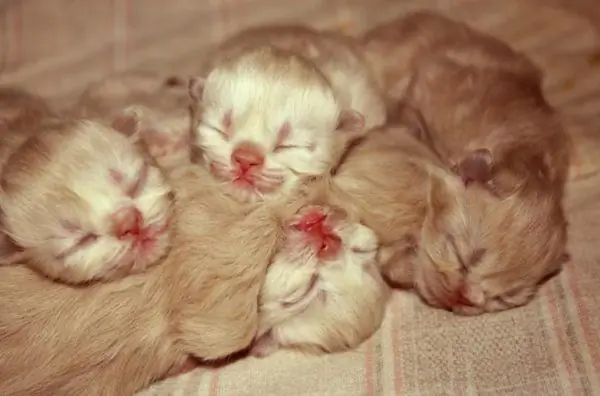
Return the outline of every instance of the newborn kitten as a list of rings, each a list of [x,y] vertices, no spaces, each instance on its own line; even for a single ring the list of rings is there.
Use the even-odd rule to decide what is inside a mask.
[[[556,113],[544,98],[541,87],[541,73],[525,55],[515,52],[507,45],[492,37],[471,29],[465,25],[431,12],[417,12],[371,31],[364,36],[365,52],[389,87],[397,83],[401,88],[389,91],[392,100],[406,95],[406,100],[420,111],[429,127],[436,149],[453,164],[465,183],[478,182],[500,196],[511,195],[531,178],[538,178],[555,187],[554,193],[560,202],[569,165],[570,141]]]
[[[488,190],[477,184],[467,186],[424,144],[415,137],[418,126],[397,124],[387,126],[371,133],[350,151],[335,175],[323,188],[328,190],[328,203],[346,209],[350,215],[375,231],[382,245],[379,260],[383,274],[393,282],[405,286],[413,286],[426,303],[466,315],[508,309],[527,303],[545,278],[559,270],[564,259],[566,235],[563,213],[545,184],[525,187],[501,200]]]
[[[256,342],[249,353],[255,356],[266,356],[281,348],[291,348],[313,353],[337,352],[359,346],[379,328],[384,317],[389,291],[378,270],[375,261],[378,244],[373,231],[358,223],[346,219],[342,211],[318,206],[309,206],[301,209],[288,225],[289,229],[285,244],[270,266],[259,298],[259,326]]]
[[[175,170],[170,180],[176,195],[172,225],[173,247],[165,260],[144,273],[108,283],[97,283],[80,289],[49,281],[22,266],[0,267],[0,277],[11,281],[0,282],[0,392],[5,396],[27,395],[33,396],[56,395],[129,396],[182,365],[188,354],[201,358],[213,360],[227,356],[249,346],[258,328],[257,304],[259,292],[267,267],[283,237],[279,219],[266,208],[244,205],[223,195],[205,170],[195,165]]]
[[[190,136],[192,125],[192,111],[188,95],[187,80],[176,77],[167,78],[155,73],[139,71],[129,71],[129,72],[113,74],[100,81],[90,85],[81,96],[73,111],[79,117],[114,121],[112,123],[120,130],[128,130],[133,134],[131,118],[138,118],[141,124],[137,134],[145,143],[149,152],[161,168],[168,170],[178,166],[190,163]]]
[[[256,342],[251,350],[251,355],[264,356],[272,353],[280,347],[325,352],[333,352],[358,346],[379,328],[383,319],[388,295],[388,287],[383,281],[375,263],[377,240],[372,231],[357,223],[353,223],[343,217],[343,212],[316,205],[302,208],[306,203],[299,197],[272,207],[276,212],[295,213],[284,226],[286,242],[269,267],[265,283],[261,290],[259,302],[259,329]]]
[[[350,39],[300,26],[260,28],[245,30],[225,42],[210,55],[203,78],[190,81],[190,96],[200,102],[203,109],[196,132],[195,144],[202,150],[205,162],[215,176],[227,183],[238,197],[245,200],[278,198],[287,194],[305,178],[324,174],[338,163],[347,146],[374,126],[381,125],[385,120],[385,104],[367,66],[354,49]]]
[[[23,252],[16,255],[4,255],[2,264],[12,264],[27,259],[27,264],[51,278],[70,283],[79,283],[94,280],[110,280],[142,271],[166,254],[169,246],[168,223],[171,209],[170,188],[157,168],[150,164],[132,142],[119,132],[101,124],[83,120],[70,120],[54,117],[38,121],[36,125],[23,125],[22,133],[31,135],[7,160],[0,176],[0,205],[3,230]],[[10,129],[10,134],[19,134],[22,130],[18,126]]]

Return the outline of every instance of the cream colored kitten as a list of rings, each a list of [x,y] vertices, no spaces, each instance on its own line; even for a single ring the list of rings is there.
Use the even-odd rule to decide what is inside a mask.
[[[382,124],[385,119],[385,105],[366,64],[354,50],[350,39],[315,31],[306,27],[290,26],[251,29],[241,32],[221,45],[210,55],[204,78],[192,80],[190,87],[191,96],[200,103],[203,108],[196,131],[195,144],[202,150],[206,166],[240,198],[246,200],[280,198],[294,189],[302,179],[324,174],[337,165],[347,146],[374,126]]]
[[[6,160],[0,178],[2,193],[0,197],[1,219],[3,230],[21,251],[18,255],[3,255],[3,264],[10,264],[23,257],[28,258],[28,264],[52,278],[71,283],[79,283],[94,280],[110,280],[144,270],[168,252],[169,242],[168,223],[171,209],[170,188],[159,171],[127,137],[110,127],[92,121],[63,119],[54,116],[38,119],[36,124],[13,125],[6,136],[23,134],[29,136]]]

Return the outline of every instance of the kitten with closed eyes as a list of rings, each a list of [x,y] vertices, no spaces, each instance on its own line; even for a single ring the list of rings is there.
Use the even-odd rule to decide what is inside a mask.
[[[190,84],[190,95],[202,108],[196,130],[194,144],[201,149],[205,164],[241,200],[277,199],[287,195],[305,179],[325,174],[335,166],[350,143],[385,121],[385,104],[368,67],[355,49],[351,39],[301,26],[273,26],[244,30],[217,47],[209,56],[201,77],[193,79]]]
[[[394,284],[414,289],[430,305],[465,315],[472,315],[514,308],[528,303],[545,280],[559,271],[566,259],[566,222],[562,211],[555,204],[552,195],[544,191],[545,185],[528,185],[501,199],[484,187],[476,184],[465,186],[462,179],[450,170],[446,162],[418,137],[427,133],[426,125],[403,122],[397,121],[372,132],[352,149],[331,179],[314,188],[327,196],[326,203],[344,209],[352,218],[357,219],[375,232],[381,244],[378,260],[382,273]],[[415,120],[421,117],[406,117],[405,120]]]
[[[286,222],[286,239],[281,249],[270,265],[259,296],[259,321],[256,339],[250,350],[251,355],[259,357],[267,356],[282,348],[317,354],[339,352],[357,347],[370,337],[380,326],[383,320],[389,296],[389,289],[379,272],[376,257],[379,244],[376,236],[372,230],[348,217],[343,210],[317,204],[303,207]]]
[[[130,138],[108,126],[88,120],[63,118],[53,114],[41,116],[35,123],[12,123],[3,137],[2,147],[7,147],[9,136],[22,136],[21,142],[10,154],[4,163],[0,177],[0,205],[3,232],[17,248],[17,252],[3,252],[2,263],[6,265],[16,263],[26,259],[29,265],[50,278],[70,283],[81,283],[96,280],[111,280],[143,271],[167,253],[170,243],[168,226],[171,210],[170,188],[160,171]]]

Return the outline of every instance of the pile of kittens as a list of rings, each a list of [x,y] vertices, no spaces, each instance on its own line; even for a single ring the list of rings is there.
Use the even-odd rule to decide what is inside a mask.
[[[467,316],[504,310],[528,304],[544,280],[558,272],[566,261],[567,225],[562,205],[572,142],[541,90],[542,72],[526,57],[496,39],[432,12],[416,12],[354,38],[301,26],[276,26],[244,30],[215,48],[194,78],[133,72],[111,76],[89,87],[74,107],[60,112],[38,97],[15,88],[0,89],[0,200],[2,231],[0,307],[0,392],[4,395],[129,395],[188,366],[191,358],[211,361],[245,351],[255,356],[266,356],[283,347],[315,353],[335,352],[357,347],[381,326],[392,287],[414,290],[427,304]]]

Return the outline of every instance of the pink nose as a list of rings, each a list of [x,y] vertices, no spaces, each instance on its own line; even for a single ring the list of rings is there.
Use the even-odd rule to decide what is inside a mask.
[[[231,157],[231,162],[243,170],[247,170],[256,167],[261,167],[264,163],[264,157],[259,148],[252,145],[245,144],[239,146],[232,152]]]
[[[126,207],[113,214],[114,230],[115,236],[119,239],[126,239],[130,238],[137,239],[144,233],[143,217],[140,211],[134,207]]]

